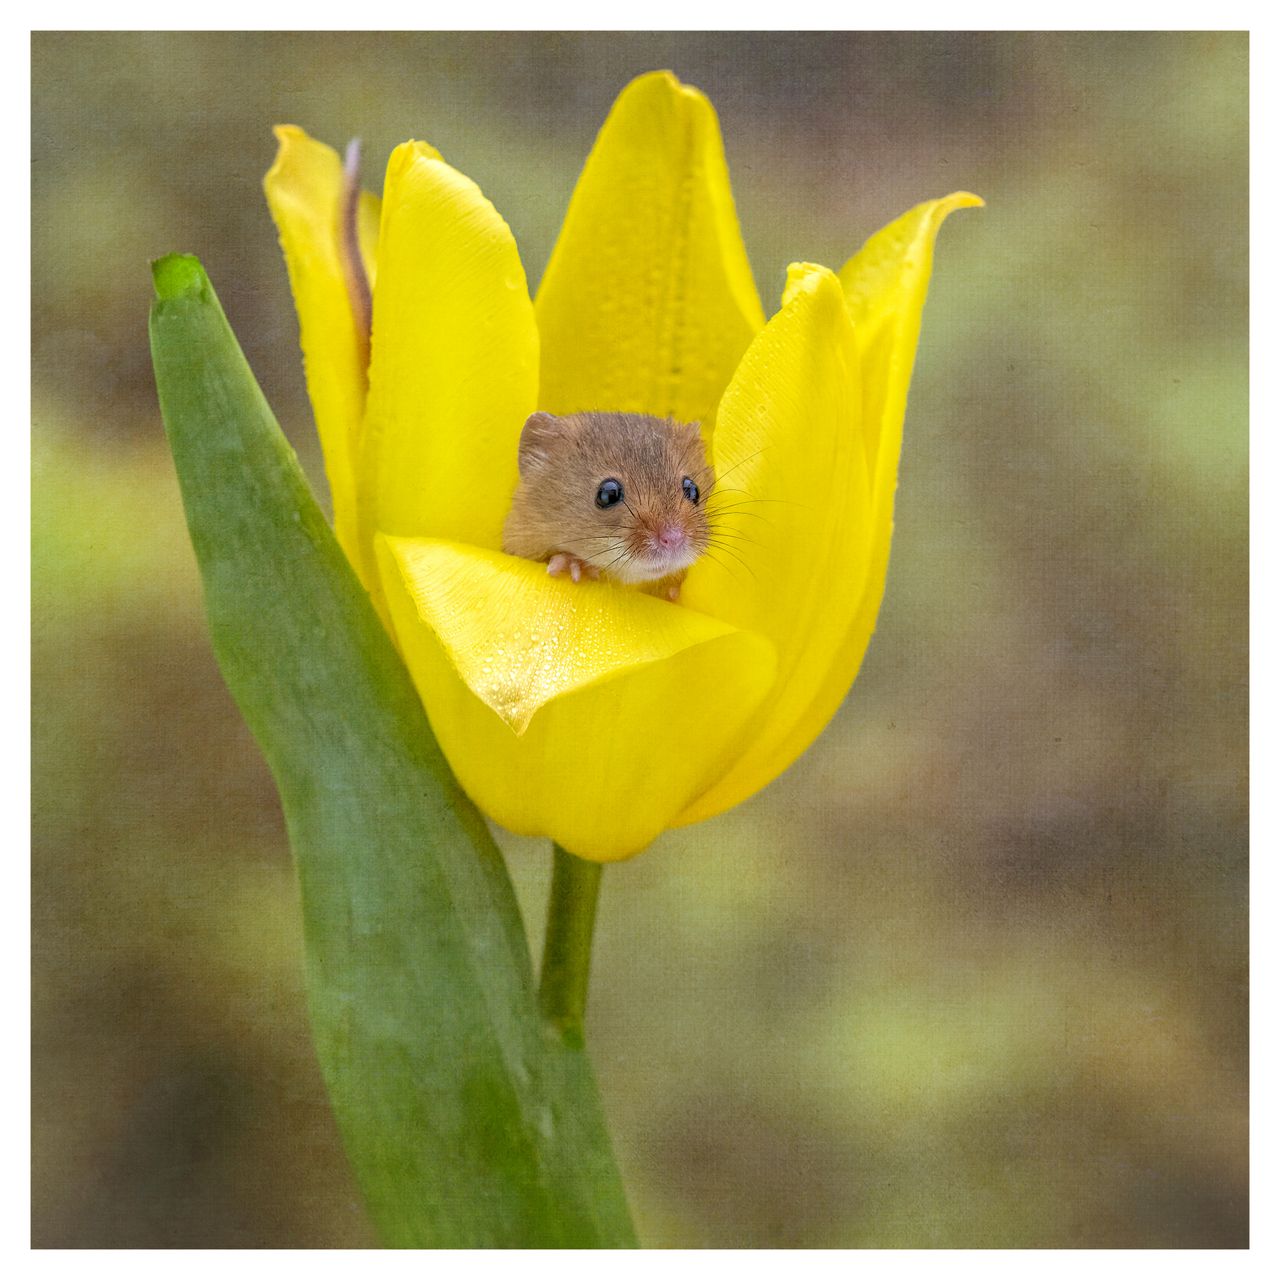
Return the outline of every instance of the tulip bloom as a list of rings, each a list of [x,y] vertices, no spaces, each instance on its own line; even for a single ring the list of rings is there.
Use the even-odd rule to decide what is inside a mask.
[[[371,356],[340,248],[343,169],[336,153],[291,126],[277,129],[281,150],[265,184],[290,273],[339,540],[394,636],[459,783],[488,816],[517,833],[549,836],[572,853],[600,862],[632,856],[666,828],[710,818],[747,798],[788,768],[830,720],[853,683],[875,623],[885,584],[905,405],[938,227],[952,210],[983,203],[965,192],[919,205],[874,236],[838,273],[809,263],[791,266],[779,309],[766,323],[738,228],[717,120],[707,98],[662,72],[629,84],[604,122],[534,303],[510,229],[474,183],[423,142],[403,143],[390,157],[382,199],[361,196],[358,241],[372,289]],[[533,410],[563,414],[592,409],[640,412],[700,423],[718,482],[708,508],[725,554],[704,556],[690,570],[678,605],[609,583],[550,578],[544,566],[501,553],[502,528],[516,487],[519,432]]]

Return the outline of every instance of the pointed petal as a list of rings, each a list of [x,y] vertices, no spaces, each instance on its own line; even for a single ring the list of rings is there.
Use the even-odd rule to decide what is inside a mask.
[[[709,100],[665,71],[635,79],[620,95],[602,129],[577,186],[536,300],[543,347],[539,407],[557,413],[601,409],[642,412],[700,422],[709,436],[717,404],[740,357],[765,320],[737,224],[717,119]]]
[[[788,301],[750,348],[724,397],[713,445],[718,483],[708,506],[714,528],[711,551],[692,568],[683,592],[688,605],[770,638],[777,651],[778,680],[748,733],[746,748],[727,775],[693,809],[702,817],[738,802],[767,783],[791,761],[779,754],[801,723],[807,723],[814,700],[842,651],[866,587],[871,507],[852,329],[837,279],[826,268],[793,267]]]
[[[476,185],[421,142],[397,147],[388,164],[378,256],[369,398],[360,471],[361,535],[365,583],[382,606],[373,553],[373,533],[443,536],[496,550],[516,484],[519,433],[536,402],[538,339],[526,279],[510,229]]]
[[[322,447],[333,505],[335,532],[349,557],[355,546],[356,463],[359,427],[365,404],[366,370],[339,254],[339,226],[343,180],[342,163],[337,153],[295,126],[283,125],[274,130],[280,146],[275,162],[263,180],[266,197],[279,234],[299,318],[308,390]],[[376,244],[379,200],[365,192],[361,199],[359,225],[362,253],[369,273]]]
[[[726,514],[730,532],[773,544],[792,536],[811,548],[824,585],[817,614],[805,620],[801,603],[790,604],[795,627],[784,635],[728,590],[722,576],[699,563],[686,586],[687,602],[771,637],[779,649],[779,689],[760,711],[761,729],[743,759],[679,820],[696,821],[732,807],[777,776],[807,748],[837,710],[852,685],[873,632],[885,586],[905,406],[937,231],[950,211],[981,205],[979,197],[959,193],[915,208],[872,238],[840,273],[852,331],[834,313],[830,274],[821,269],[792,268],[780,317],[798,307],[797,320],[809,312],[810,336],[796,335],[789,355],[782,347],[782,325],[774,362],[779,373],[790,362],[790,378],[767,369],[765,335],[754,345],[728,394],[715,444],[717,470],[725,487],[746,489],[750,498],[782,496],[806,504],[805,484],[854,504],[842,532],[826,532],[837,517],[828,512],[825,522],[785,503],[748,506]],[[763,410],[753,429],[725,427],[750,413],[755,395],[761,405],[772,386],[775,407]],[[744,542],[737,549],[754,566],[758,583],[773,583],[769,568],[758,565]],[[792,477],[781,485],[772,468],[785,457]],[[784,622],[785,588],[778,586],[775,603]],[[812,464],[833,449],[825,464],[833,481],[822,480],[823,467]],[[751,461],[752,439],[762,452]]]
[[[549,836],[577,855],[605,862],[643,850],[721,772],[739,749],[740,734],[773,679],[773,653],[768,641],[705,616],[609,584],[552,579],[541,564],[437,540],[378,538],[379,561],[397,640],[445,754],[465,790],[491,818],[517,833]]]
[[[982,198],[964,191],[920,204],[872,236],[839,272],[853,324],[862,376],[868,453],[878,502],[893,502],[907,395],[919,337],[922,313],[932,267],[934,242],[945,217],[958,209],[983,206]]]

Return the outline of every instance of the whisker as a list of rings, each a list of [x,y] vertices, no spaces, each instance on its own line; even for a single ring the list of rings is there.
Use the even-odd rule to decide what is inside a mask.
[[[706,558],[722,570],[730,577],[740,583],[736,569],[732,566],[725,563],[709,551],[705,553]],[[746,564],[741,566],[754,578],[755,576]]]
[[[739,555],[733,549],[718,543],[716,546],[717,550],[733,557],[751,576],[754,581],[756,576],[750,565]]]
[[[750,538],[736,531],[728,530],[714,530],[710,541],[719,541],[722,545],[725,539],[735,539],[738,543],[743,543],[764,549],[768,545],[755,539]]]
[[[605,565],[599,567],[602,573],[607,571],[624,558],[633,559],[636,557],[629,547],[624,546],[620,553],[611,560]]]
[[[750,503],[760,503],[783,504],[801,506],[807,506],[811,504],[798,503],[794,500],[777,498],[768,498],[749,496],[743,500]],[[718,492],[746,494],[750,491],[738,489],[729,489]]]
[[[734,538],[741,541],[755,542],[755,539],[744,530],[719,521],[708,522],[707,529],[709,534],[721,535]],[[753,526],[753,530],[757,533],[764,532]],[[761,545],[757,541],[755,545]]]
[[[595,535],[580,533],[566,533],[566,540],[571,539],[575,541],[588,543],[609,542],[615,540],[615,535]]]
[[[747,463],[760,456],[771,444],[766,444],[737,462],[720,476],[717,479],[717,483]]]
[[[739,504],[716,508],[714,512],[709,512],[710,516],[718,517],[733,514],[735,519],[740,516],[754,518],[768,522],[768,517],[764,514],[741,510],[741,506],[746,504]]]

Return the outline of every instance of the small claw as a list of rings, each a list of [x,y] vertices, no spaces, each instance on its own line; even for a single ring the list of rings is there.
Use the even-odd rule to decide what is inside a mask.
[[[569,562],[569,572],[572,579],[575,583],[579,582],[581,577],[582,566],[580,561],[574,559]]]
[[[679,584],[667,587],[666,594],[666,599],[670,602],[675,603],[679,600],[681,588]]]

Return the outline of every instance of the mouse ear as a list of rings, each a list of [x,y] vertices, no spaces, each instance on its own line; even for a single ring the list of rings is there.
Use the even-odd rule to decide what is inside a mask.
[[[525,474],[530,467],[545,462],[549,459],[554,442],[564,437],[566,427],[564,420],[539,410],[528,417],[522,430],[518,451],[518,468],[521,475]]]
[[[697,450],[701,454],[704,450],[704,443],[700,423],[696,421],[688,422],[673,420],[672,425],[674,435],[684,448]]]

